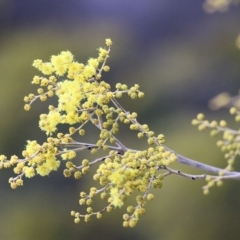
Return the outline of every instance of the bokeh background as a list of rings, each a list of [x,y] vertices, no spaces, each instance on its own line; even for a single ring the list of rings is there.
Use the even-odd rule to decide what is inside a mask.
[[[195,127],[191,126],[191,121],[198,112],[204,112],[209,119],[226,119],[237,128],[227,110],[213,112],[208,109],[208,101],[217,94],[226,91],[234,95],[238,93],[240,73],[240,52],[235,45],[235,41],[240,31],[240,6],[232,7],[228,12],[222,13],[208,14],[203,11],[203,0],[169,0],[153,1],[141,0],[122,1],[106,0],[101,1],[93,0],[40,0],[0,0],[0,152],[9,156],[15,154],[20,155],[27,139],[44,141],[45,136],[38,128],[38,115],[47,111],[47,105],[38,102],[34,104],[30,112],[23,111],[23,96],[36,90],[30,83],[34,75],[39,73],[31,66],[33,59],[49,60],[50,56],[64,50],[69,50],[74,53],[76,59],[85,63],[88,58],[97,56],[97,48],[104,45],[105,38],[111,38],[114,43],[109,61],[111,71],[104,75],[104,79],[112,84],[122,82],[131,85],[138,82],[145,93],[145,99],[130,101],[127,97],[122,99],[121,103],[130,110],[139,112],[139,121],[148,124],[156,132],[165,134],[168,146],[174,149],[181,154],[197,160],[221,167],[225,166],[224,158],[215,144],[216,140],[209,137],[209,133],[199,133]],[[154,192],[157,197],[146,206],[147,211],[134,229],[122,228],[122,218],[125,208],[105,214],[101,221],[93,219],[90,223],[74,224],[70,214],[70,210],[79,210],[78,200],[80,191],[88,189],[92,183],[90,175],[79,181],[63,178],[61,171],[52,173],[47,177],[36,177],[30,180],[25,180],[24,187],[11,191],[7,179],[13,175],[12,170],[0,170],[0,239],[9,240],[98,239],[134,240],[157,239],[165,240],[172,239],[238,239],[240,235],[239,221],[240,205],[239,181],[228,181],[220,188],[214,188],[208,196],[203,196],[201,188],[205,181],[192,181],[174,176],[166,179],[162,189]],[[122,141],[132,147],[140,148],[145,145],[137,144],[125,131],[121,136]],[[192,174],[200,171],[176,164],[172,166]],[[79,160],[86,156],[80,155]]]

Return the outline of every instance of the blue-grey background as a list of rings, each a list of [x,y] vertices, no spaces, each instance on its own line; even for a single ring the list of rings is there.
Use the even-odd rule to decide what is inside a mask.
[[[38,115],[47,110],[47,104],[35,103],[29,113],[23,110],[23,97],[31,92],[35,92],[36,88],[30,84],[33,76],[38,73],[31,65],[33,60],[38,58],[48,61],[51,55],[59,53],[63,50],[70,50],[80,62],[86,62],[88,58],[97,56],[97,48],[104,45],[105,38],[111,38],[114,43],[109,61],[111,70],[103,79],[113,84],[120,82],[130,84],[139,83],[145,94],[145,99],[131,101],[126,97],[120,102],[131,111],[138,111],[140,123],[147,123],[156,132],[165,134],[168,146],[182,154],[200,161],[222,167],[226,165],[222,155],[215,145],[216,139],[210,138],[208,133],[199,133],[191,124],[191,120],[199,112],[203,112],[211,119],[227,119],[236,127],[227,110],[212,112],[208,109],[208,101],[218,93],[226,91],[234,95],[238,93],[240,72],[240,52],[235,45],[235,41],[240,31],[240,6],[233,7],[227,13],[208,15],[202,10],[203,0],[163,0],[159,1],[135,0],[101,0],[67,0],[20,0],[0,0],[0,152],[9,156],[16,154],[20,156],[27,139],[44,141],[45,136],[38,128]],[[122,217],[125,207],[104,215],[101,221],[93,219],[89,224],[82,223],[75,225],[69,211],[81,209],[78,204],[79,192],[92,186],[91,174],[80,181],[63,178],[61,171],[52,173],[49,177],[26,179],[22,188],[11,190],[8,183],[8,178],[13,175],[12,170],[0,170],[0,239],[8,240],[13,239],[19,240],[88,239],[136,239],[140,240],[151,239],[161,240],[176,239],[238,239],[240,234],[239,222],[240,200],[239,181],[228,181],[220,188],[214,188],[207,197],[202,194],[201,187],[205,181],[192,181],[173,176],[165,180],[163,189],[154,192],[156,196],[154,200],[146,206],[146,212],[134,229],[126,229],[122,227]],[[139,148],[145,146],[138,143],[124,131],[120,138],[129,146]],[[191,173],[198,173],[198,171],[175,164],[175,168]],[[79,159],[86,156],[80,154]],[[97,207],[102,206],[100,200]]]

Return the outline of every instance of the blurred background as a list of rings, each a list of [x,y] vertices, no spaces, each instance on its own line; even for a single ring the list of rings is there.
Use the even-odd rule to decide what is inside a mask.
[[[138,82],[145,93],[144,99],[130,101],[126,96],[121,101],[122,105],[130,110],[139,112],[139,122],[149,124],[150,128],[156,132],[165,134],[168,146],[185,156],[220,167],[226,167],[223,156],[215,144],[216,139],[210,138],[208,132],[200,133],[190,122],[200,112],[205,113],[208,119],[225,119],[237,127],[226,109],[214,112],[209,110],[208,101],[217,94],[226,91],[233,95],[238,94],[240,71],[240,52],[235,45],[235,41],[240,31],[240,5],[232,7],[228,12],[208,14],[203,10],[203,0],[183,0],[179,1],[169,0],[154,1],[74,0],[31,0],[0,0],[0,153],[9,156],[15,154],[20,156],[28,139],[44,142],[45,136],[38,128],[38,118],[40,113],[47,111],[47,104],[35,103],[29,113],[23,110],[23,97],[31,92],[36,93],[36,88],[30,84],[34,75],[39,74],[31,65],[34,59],[49,60],[50,56],[64,50],[70,50],[78,61],[85,62],[91,57],[97,56],[97,48],[104,46],[105,38],[111,38],[114,43],[109,61],[111,71],[104,75],[104,80],[114,85],[118,82],[132,85]],[[90,223],[74,224],[69,211],[82,209],[78,206],[79,192],[92,186],[91,174],[79,181],[64,178],[61,171],[52,173],[47,177],[36,177],[30,180],[26,179],[22,188],[11,190],[8,183],[8,178],[14,175],[11,169],[0,171],[0,240],[26,240],[103,239],[160,240],[177,239],[238,239],[240,234],[239,222],[240,200],[239,181],[228,181],[220,188],[214,188],[208,196],[203,196],[201,187],[205,181],[192,181],[174,176],[165,179],[163,188],[155,193],[155,200],[146,206],[147,213],[142,216],[137,226],[132,229],[122,228],[122,215],[125,211],[125,207],[104,215],[102,220],[92,219]],[[119,136],[128,146],[138,148],[143,147],[125,133]],[[189,173],[200,173],[196,170],[176,164],[171,166]],[[78,161],[87,156],[81,154]]]

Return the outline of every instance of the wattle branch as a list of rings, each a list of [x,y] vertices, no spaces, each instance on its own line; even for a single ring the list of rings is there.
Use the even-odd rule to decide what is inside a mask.
[[[24,178],[31,178],[37,175],[47,176],[53,171],[57,171],[61,163],[65,162],[64,176],[79,179],[90,172],[93,165],[97,165],[97,171],[92,175],[97,187],[91,187],[89,193],[80,191],[79,205],[86,205],[86,213],[71,211],[71,214],[74,218],[75,223],[79,223],[81,218],[88,222],[94,216],[100,219],[105,211],[109,212],[118,207],[122,207],[129,196],[136,194],[136,204],[127,206],[126,212],[123,216],[123,226],[135,227],[140,215],[144,214],[146,202],[154,199],[154,195],[150,192],[154,188],[161,188],[165,177],[172,175],[193,179],[206,179],[207,185],[203,187],[204,193],[208,193],[210,187],[216,183],[219,187],[224,179],[239,179],[240,173],[232,171],[232,165],[236,156],[239,155],[239,132],[228,129],[224,120],[219,123],[206,121],[201,113],[193,122],[201,130],[209,127],[213,128],[213,135],[219,132],[223,132],[223,141],[218,143],[222,150],[227,152],[228,166],[222,169],[189,159],[176,153],[165,145],[165,138],[163,134],[156,134],[149,129],[148,125],[139,123],[137,119],[138,115],[136,112],[130,112],[124,109],[118,101],[124,94],[133,99],[144,97],[144,93],[140,91],[138,83],[129,88],[126,84],[117,83],[114,91],[110,85],[102,79],[102,74],[109,71],[110,67],[106,65],[112,44],[111,39],[106,39],[106,48],[98,48],[98,57],[89,59],[86,64],[78,63],[69,51],[64,51],[57,55],[51,57],[50,62],[44,62],[38,59],[34,61],[33,66],[39,70],[44,76],[34,76],[32,83],[38,85],[37,95],[31,93],[24,98],[25,104],[24,109],[28,111],[33,103],[38,99],[45,101],[50,97],[56,96],[58,100],[57,106],[49,105],[47,114],[40,114],[39,125],[40,129],[45,132],[47,136],[46,141],[41,144],[34,140],[28,140],[21,158],[14,155],[9,159],[4,155],[0,155],[0,168],[12,168],[16,176],[9,179],[10,186],[14,189],[23,185]],[[142,150],[129,149],[117,136],[123,124],[129,125],[129,130],[137,132],[137,137],[146,139],[146,148]],[[176,161],[215,174],[211,176],[206,174],[192,175],[169,167]],[[96,143],[86,143],[83,139],[86,133],[85,128],[88,123],[94,126],[99,137]],[[97,153],[102,155],[92,159],[83,159],[75,162],[78,152],[88,151],[93,155]],[[106,206],[96,211],[92,208],[93,201],[96,195],[107,202]],[[68,133],[58,132],[58,126],[62,124],[69,126]],[[232,110],[232,114],[238,115],[237,111]]]

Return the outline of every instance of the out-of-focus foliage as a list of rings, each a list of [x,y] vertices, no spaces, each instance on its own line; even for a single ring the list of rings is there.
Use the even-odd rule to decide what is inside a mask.
[[[209,13],[213,13],[217,11],[222,12],[227,11],[229,9],[230,5],[233,5],[239,3],[239,0],[206,0],[203,6],[204,10]]]

